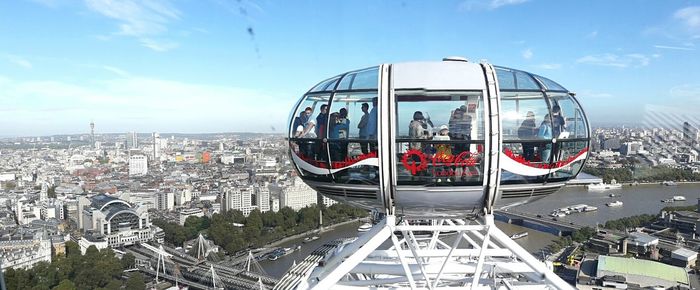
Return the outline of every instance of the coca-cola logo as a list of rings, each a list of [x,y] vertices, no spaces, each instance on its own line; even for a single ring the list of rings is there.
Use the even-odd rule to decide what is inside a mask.
[[[440,167],[459,168],[475,166],[478,162],[477,154],[468,151],[462,152],[456,155],[446,154],[433,154],[429,155],[419,150],[411,149],[405,152],[402,158],[402,164],[412,175],[416,175],[420,172],[427,170],[430,164],[433,168]],[[433,171],[435,175],[450,176],[455,175],[454,170],[449,169],[437,172]]]

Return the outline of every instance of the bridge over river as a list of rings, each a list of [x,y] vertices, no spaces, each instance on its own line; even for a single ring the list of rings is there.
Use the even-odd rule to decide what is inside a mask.
[[[575,231],[580,229],[586,225],[576,224],[578,223],[560,221],[550,217],[519,212],[510,210],[506,211],[502,211],[495,211],[494,216],[496,220],[544,232],[559,236],[571,235]]]
[[[222,286],[228,289],[272,289],[279,280],[264,274],[246,270],[244,266],[235,267],[208,261],[201,261],[184,253],[168,247],[162,247],[164,254],[160,257],[165,257],[165,270],[159,269],[159,278],[165,279],[175,283],[186,285],[193,289],[212,289],[215,280],[218,288]],[[141,245],[138,245],[125,249],[135,255],[140,262],[139,270],[151,276],[155,276],[160,253],[153,251],[152,247]]]

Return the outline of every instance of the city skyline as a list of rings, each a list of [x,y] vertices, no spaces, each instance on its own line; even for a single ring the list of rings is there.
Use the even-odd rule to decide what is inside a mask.
[[[284,132],[290,109],[302,93],[323,79],[345,71],[389,62],[432,61],[451,55],[464,56],[475,62],[485,58],[496,64],[530,71],[551,78],[576,93],[594,127],[603,124],[649,125],[699,120],[691,108],[700,103],[700,86],[695,69],[700,63],[696,48],[700,39],[700,7],[683,1],[611,3],[600,1],[580,5],[537,0],[451,1],[439,6],[422,3],[395,2],[346,4],[251,2],[214,1],[193,3],[174,1],[81,1],[39,0],[0,3],[0,33],[12,40],[0,48],[0,121],[4,125],[0,137],[89,133],[89,121],[95,121],[95,134],[123,132]]]

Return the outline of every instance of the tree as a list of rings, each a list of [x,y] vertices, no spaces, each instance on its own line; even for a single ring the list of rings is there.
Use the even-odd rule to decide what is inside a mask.
[[[81,256],[80,246],[75,242],[73,241],[67,241],[65,244],[66,249],[66,253],[67,257],[74,256]]]
[[[122,282],[118,280],[114,279],[112,279],[109,283],[102,288],[100,289],[109,290],[120,290],[122,285]]]
[[[146,285],[145,286],[144,278],[142,274],[138,272],[136,272],[131,275],[130,275],[125,284],[125,289],[128,290],[141,290],[145,289]]]
[[[58,286],[54,287],[53,290],[75,290],[77,289],[74,283],[69,280],[65,279],[61,281]]]
[[[588,227],[584,227],[572,233],[572,239],[577,242],[585,242],[595,234],[595,229]]]
[[[32,274],[32,285],[37,289],[49,289],[54,285],[58,283],[57,271],[53,265],[47,262],[40,262],[35,265],[31,270]]]
[[[17,280],[16,273],[16,272],[14,268],[9,268],[5,271],[4,275],[7,289],[16,289],[18,288],[16,278]]]
[[[73,265],[68,257],[58,256],[54,261],[53,259],[52,264],[54,264],[56,268],[57,272],[57,279],[60,281],[68,279],[68,280],[71,279],[73,271]]]
[[[134,255],[130,253],[127,253],[122,256],[121,263],[123,269],[130,269],[135,267],[135,257]]]
[[[296,212],[292,209],[288,207],[283,207],[285,208],[280,209],[280,213],[282,214],[284,222],[283,223],[283,227],[287,229],[292,229],[296,226],[297,222],[297,216]]]

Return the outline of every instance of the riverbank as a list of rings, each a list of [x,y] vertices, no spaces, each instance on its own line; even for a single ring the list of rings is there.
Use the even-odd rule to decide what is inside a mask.
[[[298,239],[307,236],[321,233],[335,229],[337,227],[341,226],[355,222],[358,222],[363,219],[361,218],[354,219],[338,223],[326,226],[321,229],[316,229],[290,236],[284,238],[271,243],[265,245],[261,247],[265,248],[272,248],[296,239]]]
[[[620,184],[626,187],[654,185],[657,185],[665,187],[674,187],[673,185],[669,186],[664,185],[663,182],[621,182],[617,184]],[[672,181],[678,185],[687,184],[700,184],[700,181]],[[578,187],[585,188],[586,188],[588,184],[569,184],[565,187],[580,188]]]

